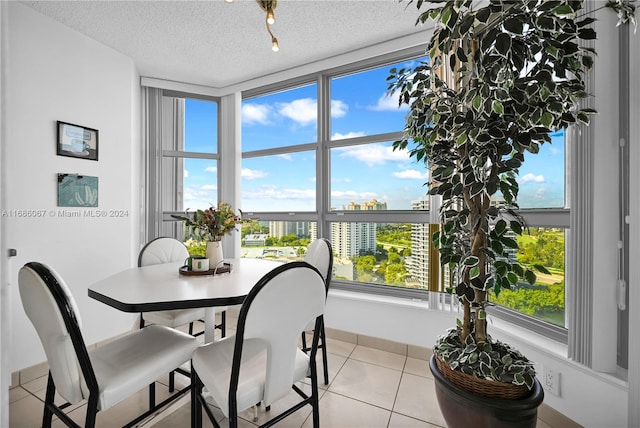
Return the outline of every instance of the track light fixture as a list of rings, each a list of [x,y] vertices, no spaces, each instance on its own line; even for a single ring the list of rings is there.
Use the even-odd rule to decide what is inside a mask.
[[[266,14],[266,27],[268,32],[272,39],[272,50],[275,52],[279,51],[279,46],[277,38],[273,34],[271,30],[270,26],[275,23],[275,18],[274,11],[277,5],[277,0],[255,0],[261,8]]]
[[[275,52],[279,51],[279,46],[277,38],[273,34],[270,27],[272,25],[275,23],[275,16],[274,11],[277,4],[277,0],[256,0],[261,9],[266,13],[266,27],[268,32],[272,39],[272,50]],[[231,3],[235,0],[224,0],[228,3]]]

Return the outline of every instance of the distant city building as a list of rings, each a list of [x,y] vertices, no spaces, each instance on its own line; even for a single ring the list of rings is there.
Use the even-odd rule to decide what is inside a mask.
[[[377,224],[373,223],[340,222],[331,224],[331,240],[334,252],[341,258],[350,258],[354,256],[358,256],[364,253],[375,253],[376,249],[376,234]],[[352,202],[341,208],[346,211],[379,210],[386,210],[387,206],[386,202],[380,202],[375,199],[369,202],[358,203]]]
[[[243,241],[243,245],[247,247],[258,246],[264,246],[266,245],[266,241],[269,235],[267,234],[248,234],[241,240]]]
[[[411,229],[411,257],[406,260],[406,267],[412,282],[416,283],[416,288],[428,289],[429,285],[429,263],[430,243],[431,239],[430,235],[429,224],[412,224]],[[429,199],[420,199],[422,200],[412,202],[412,210],[429,210]]]
[[[372,201],[368,202],[359,203],[351,202],[347,205],[342,208],[344,210],[387,210],[387,202],[380,202],[374,198]]]
[[[305,221],[269,221],[269,235],[274,238],[281,238],[288,235],[295,235],[298,237],[305,237],[309,236],[309,222]]]

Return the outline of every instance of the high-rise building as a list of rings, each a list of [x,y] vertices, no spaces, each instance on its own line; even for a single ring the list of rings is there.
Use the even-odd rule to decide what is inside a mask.
[[[348,258],[370,252],[375,254],[376,248],[376,223],[364,223],[340,222],[331,224],[331,239],[334,251],[340,258]],[[369,202],[359,203],[352,202],[342,208],[347,211],[372,210],[386,210],[387,206],[386,202],[380,202],[375,199]]]
[[[411,256],[406,261],[407,271],[410,277],[409,281],[415,283],[416,288],[421,288],[428,289],[429,285],[429,264],[430,242],[431,241],[429,224],[412,224],[411,229]],[[429,199],[422,199],[412,203],[412,210],[429,210]]]
[[[269,224],[269,235],[274,238],[280,238],[284,236],[291,235],[295,235],[298,237],[308,237],[310,234],[309,226],[309,222],[303,221],[270,221]]]

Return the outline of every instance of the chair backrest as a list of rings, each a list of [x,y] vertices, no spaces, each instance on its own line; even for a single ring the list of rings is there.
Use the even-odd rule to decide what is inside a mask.
[[[333,265],[333,253],[331,244],[329,240],[325,238],[318,238],[311,243],[308,248],[304,260],[319,270],[324,279],[326,288],[328,290],[332,275]]]
[[[267,342],[267,356],[266,379],[263,402],[267,405],[287,395],[291,389],[296,357],[299,352],[298,339],[305,325],[323,315],[326,296],[325,286],[322,276],[318,270],[306,262],[299,261],[285,264],[276,268],[261,279],[253,288],[245,300],[239,314],[236,336],[231,382],[231,391],[235,390],[239,370],[242,347],[245,340],[257,339]]]
[[[46,354],[50,372],[59,394],[70,403],[76,403],[89,396],[84,379],[88,379],[89,388],[97,388],[97,384],[80,329],[80,318],[76,303],[66,284],[55,271],[42,263],[29,262],[19,270],[19,290],[24,310],[37,332]]]
[[[143,266],[175,262],[184,262],[189,256],[188,250],[184,244],[176,239],[167,237],[159,237],[147,243],[141,250],[139,254],[138,263],[139,267]]]

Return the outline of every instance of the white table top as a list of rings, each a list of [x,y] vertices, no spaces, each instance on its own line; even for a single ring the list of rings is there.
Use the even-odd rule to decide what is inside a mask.
[[[179,274],[180,263],[171,263],[131,268],[115,274],[91,285],[88,290],[88,296],[124,312],[144,312],[164,310],[233,305],[241,304],[248,293],[261,277],[283,263],[271,260],[243,259],[225,260],[233,266],[231,272],[216,275],[190,276]]]

